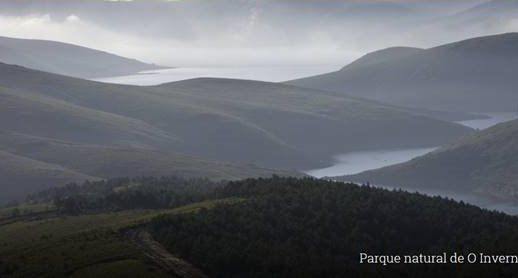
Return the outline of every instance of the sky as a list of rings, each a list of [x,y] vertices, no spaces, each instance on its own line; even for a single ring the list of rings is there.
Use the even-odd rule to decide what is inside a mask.
[[[488,4],[483,1],[390,1],[370,2],[366,1],[258,0],[217,0],[211,1],[193,0],[159,1],[37,1],[0,1],[0,36],[54,40],[76,44],[167,66],[194,66],[335,65],[345,64],[368,52],[392,46],[430,47],[475,36],[506,32],[518,31],[518,0],[494,1]]]

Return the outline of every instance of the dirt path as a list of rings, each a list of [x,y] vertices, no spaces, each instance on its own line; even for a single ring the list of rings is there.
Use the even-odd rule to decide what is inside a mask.
[[[162,269],[175,277],[184,278],[209,278],[205,274],[187,262],[169,253],[159,242],[155,241],[151,235],[144,228],[138,227],[140,228],[135,228],[124,231],[124,236],[133,243],[143,250],[145,255],[154,263]]]

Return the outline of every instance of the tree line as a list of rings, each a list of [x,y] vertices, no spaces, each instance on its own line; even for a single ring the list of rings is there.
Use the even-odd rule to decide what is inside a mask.
[[[518,250],[518,220],[514,217],[443,198],[382,189],[307,178],[302,179],[274,177],[269,179],[251,179],[234,182],[215,190],[219,198],[233,196],[247,198],[245,202],[217,207],[191,214],[157,217],[152,224],[153,235],[173,253],[179,255],[203,270],[211,277],[441,277],[480,275],[476,277],[507,275],[512,276],[517,267],[511,265],[462,266],[446,265],[397,265],[393,266],[363,265],[358,264],[360,251],[375,254],[432,254],[446,252],[477,252],[504,254],[516,254]]]
[[[53,202],[56,207],[58,212],[62,214],[72,214],[91,213],[103,211],[110,211],[130,209],[154,209],[169,208],[183,205],[203,200],[211,196],[215,188],[223,186],[224,182],[216,182],[203,178],[186,179],[172,176],[174,177],[157,177],[118,178],[92,182],[87,181],[81,184],[71,184],[61,187],[55,187],[27,196],[26,201],[30,203],[36,203]]]

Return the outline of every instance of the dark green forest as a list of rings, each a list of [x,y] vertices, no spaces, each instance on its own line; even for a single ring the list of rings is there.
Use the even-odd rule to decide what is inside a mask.
[[[121,235],[136,224],[124,218],[145,219],[138,227],[147,231],[172,254],[187,261],[211,277],[475,277],[513,277],[517,267],[512,264],[422,264],[368,265],[359,263],[359,254],[363,252],[374,255],[433,255],[456,252],[463,255],[482,252],[489,255],[518,255],[518,218],[441,197],[339,182],[309,178],[274,177],[225,182],[214,182],[204,179],[186,179],[175,177],[159,177],[123,178],[57,187],[29,195],[26,204],[54,204],[55,212],[42,217],[62,222],[56,235],[67,234],[66,223],[78,222],[97,231],[96,224],[114,223],[117,228],[109,230],[111,237],[101,237],[103,244],[129,244]],[[64,256],[69,260],[75,258],[79,264],[85,263],[80,252],[71,251]],[[0,263],[0,273],[15,273],[10,264]],[[12,235],[9,229],[17,229],[16,216],[5,228],[5,235]],[[185,213],[169,213],[171,209],[193,204],[193,208],[187,208]],[[48,250],[61,250],[67,246],[60,242]],[[7,258],[18,252],[16,248],[6,252]],[[28,249],[23,235],[18,244]],[[38,264],[46,262],[38,256]],[[49,238],[44,232],[40,238]],[[122,250],[130,250],[125,247],[116,247]]]
[[[88,181],[82,184],[71,184],[61,187],[55,187],[26,196],[26,201],[30,203],[38,203],[53,202],[59,214],[73,214],[90,213],[106,211],[116,211],[128,209],[159,209],[175,207],[207,199],[212,195],[215,188],[222,186],[225,182],[215,182],[204,178],[186,179],[179,177],[172,176],[170,177],[160,177],[118,178],[92,182]]]
[[[201,268],[212,277],[361,277],[378,276],[409,277],[470,276],[475,273],[479,275],[511,275],[516,267],[508,265],[476,266],[426,265],[412,265],[380,266],[359,264],[359,252],[366,252],[372,254],[438,254],[444,252],[480,252],[496,254],[517,254],[518,219],[501,213],[492,212],[470,205],[442,198],[409,193],[307,178],[303,179],[274,177],[270,179],[252,179],[230,183],[215,193],[218,197],[236,196],[246,198],[246,202],[220,206],[193,214],[159,217],[152,222],[153,235],[171,251]]]

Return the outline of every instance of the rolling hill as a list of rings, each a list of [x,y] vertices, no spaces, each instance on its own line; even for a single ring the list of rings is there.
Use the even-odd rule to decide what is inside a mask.
[[[443,147],[433,152],[405,163],[365,172],[355,175],[339,178],[345,180],[359,181],[405,188],[429,189],[474,194],[479,194],[504,199],[516,200],[518,196],[518,140],[518,120],[497,125],[464,138],[452,144]]]
[[[361,150],[373,147],[380,148],[396,146],[420,146],[433,144],[434,141],[447,141],[451,134],[458,134],[458,126],[447,125],[442,121],[433,120],[415,113],[411,114],[404,110],[382,104],[349,97],[336,97],[322,92],[273,83],[244,80],[216,79],[196,79],[166,84],[158,87],[159,94],[166,96],[185,94],[194,99],[196,103],[230,114],[244,121],[246,125],[252,124],[272,140],[300,151],[312,157],[332,156],[339,150]],[[422,130],[420,135],[408,133],[407,128]],[[290,164],[303,168],[305,163],[290,162]],[[383,130],[383,140],[378,139],[379,133]],[[430,129],[420,127],[421,123]]]
[[[324,92],[275,83],[225,79],[197,79],[147,87],[107,84],[58,75],[0,63],[0,148],[11,155],[61,167],[66,180],[75,180],[77,174],[101,178],[131,175],[154,175],[175,174],[187,176],[199,175],[214,178],[238,178],[276,173],[295,175],[297,170],[327,165],[337,152],[361,149],[434,146],[447,142],[472,131],[463,126],[426,117],[418,113],[357,98],[334,96]],[[288,168],[288,172],[268,170]],[[30,183],[28,187],[35,188],[38,184]],[[41,180],[46,184],[56,180]],[[20,169],[20,174],[28,169]]]
[[[26,97],[3,108],[2,126],[9,130],[21,133],[75,142],[102,145],[135,146],[161,150],[173,150],[184,154],[219,160],[252,163],[266,167],[296,169],[326,164],[336,152],[367,149],[374,146],[378,148],[434,146],[449,141],[471,131],[466,127],[417,115],[389,106],[356,98],[332,96],[324,92],[275,83],[226,79],[197,79],[149,87],[129,86],[100,83],[51,74],[14,66],[0,65],[0,90],[6,99]]]
[[[262,168],[256,166],[200,159],[174,153],[127,146],[121,147],[74,143],[65,141],[10,132],[0,132],[0,189],[2,193],[0,197],[0,204],[5,202],[24,197],[27,193],[41,190],[48,187],[87,180],[96,180],[122,176],[136,177],[141,176],[160,176],[173,175],[187,178],[204,177],[214,180],[231,180],[252,177],[266,177],[274,174],[290,176],[301,176],[295,171],[285,171]]]
[[[198,184],[172,177],[130,180],[116,179],[98,183],[88,183],[78,187],[57,188],[34,195],[34,204],[0,209],[0,276],[8,277],[226,277],[413,277],[417,273],[422,277],[482,277],[511,276],[515,273],[515,264],[476,264],[407,264],[359,263],[360,253],[408,256],[454,254],[465,256],[469,253],[500,254],[517,254],[518,221],[515,217],[442,198],[308,178],[303,179],[274,177],[265,179],[250,179],[223,184],[211,184],[208,180]],[[121,202],[138,196],[147,196],[138,202]],[[164,206],[156,207],[157,199]]]
[[[0,150],[0,189],[3,193],[0,197],[0,204],[2,205],[9,201],[18,200],[24,197],[27,193],[39,190],[55,185],[62,185],[74,182],[81,182],[87,180],[97,180],[101,178],[91,176],[71,170],[59,165],[37,160]]]
[[[514,75],[518,70],[518,32],[475,38],[427,49],[403,48],[391,48],[368,54],[337,72],[286,82],[290,84],[305,87],[326,90],[376,100],[401,106],[438,110],[472,112],[494,111],[498,112],[517,111],[518,96],[515,92],[518,82]]]
[[[66,75],[84,78],[94,78],[134,74],[140,71],[158,69],[162,67],[152,64],[148,64],[132,59],[126,58],[105,52],[75,45],[53,41],[0,37],[0,62],[8,64],[18,65],[43,71]]]

